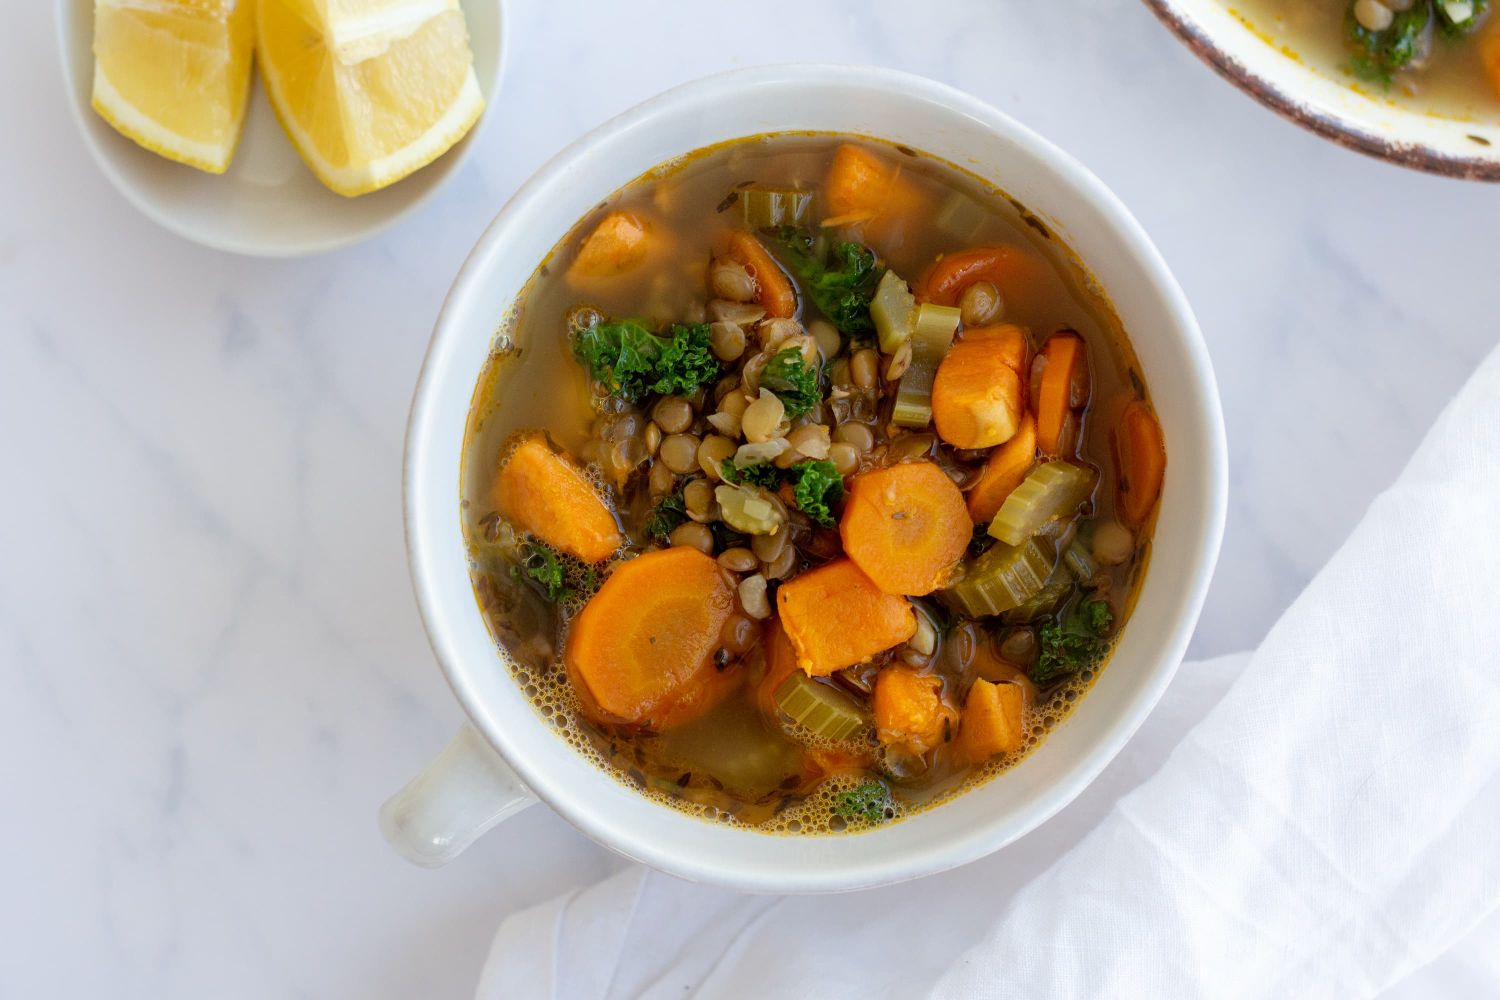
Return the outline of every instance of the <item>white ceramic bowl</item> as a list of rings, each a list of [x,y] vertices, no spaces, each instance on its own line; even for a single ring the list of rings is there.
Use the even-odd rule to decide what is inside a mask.
[[[1342,80],[1321,71],[1267,42],[1241,20],[1224,0],[1144,0],[1149,8],[1197,55],[1227,79],[1276,112],[1319,135],[1341,145],[1407,167],[1459,178],[1500,181],[1500,115],[1490,122],[1456,120],[1437,116],[1397,102],[1377,99],[1355,91]]]
[[[493,108],[502,69],[506,37],[500,0],[461,0],[470,34],[476,76],[488,107],[469,134],[436,162],[382,191],[351,199],[329,192],[303,164],[275,118],[257,71],[243,136],[233,164],[224,175],[214,176],[167,160],[148,151],[118,133],[91,108],[93,73],[93,0],[58,0],[61,55],[70,107],[91,153],[116,188],[146,216],[184,238],[215,249],[254,256],[293,257],[329,251],[378,234],[424,202],[459,168]]]
[[[443,863],[490,823],[527,803],[526,787],[598,842],[659,869],[691,879],[754,891],[834,891],[904,880],[980,858],[1036,827],[1077,795],[1121,748],[1157,701],[1180,661],[1195,623],[1218,550],[1226,502],[1226,453],[1218,396],[1208,357],[1189,305],[1143,230],[1101,182],[1065,154],[993,108],[967,95],[926,79],[874,68],[785,65],[733,72],[687,84],[643,104],[582,138],[538,172],[500,212],[465,264],[443,308],[416,392],[407,443],[405,494],[408,542],[415,589],[434,650],[471,722],[429,772],[385,806],[382,825],[400,850],[420,863]],[[1021,765],[949,803],[870,833],[821,838],[776,836],[705,822],[649,800],[585,760],[544,723],[511,678],[476,606],[460,524],[459,469],[468,406],[500,319],[553,243],[605,196],[653,166],[724,139],[785,130],[828,130],[880,136],[939,156],[993,180],[1044,220],[1094,270],[1130,332],[1163,425],[1169,462],[1149,574],[1117,651],[1079,708]]]

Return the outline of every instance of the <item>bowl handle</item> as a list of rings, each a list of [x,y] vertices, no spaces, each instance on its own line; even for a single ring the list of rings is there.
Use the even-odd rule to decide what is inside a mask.
[[[439,755],[419,775],[384,803],[379,812],[380,830],[398,854],[416,865],[435,868],[449,863],[489,829],[538,801],[506,762],[467,721]]]

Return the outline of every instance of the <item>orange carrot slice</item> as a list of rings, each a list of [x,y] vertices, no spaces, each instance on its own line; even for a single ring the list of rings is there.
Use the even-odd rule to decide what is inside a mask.
[[[1166,457],[1161,428],[1149,405],[1142,400],[1133,400],[1124,409],[1112,435],[1117,472],[1116,504],[1121,520],[1134,530],[1142,527],[1150,515],[1160,493],[1164,476]]]
[[[1077,412],[1087,406],[1089,391],[1089,376],[1087,350],[1082,338],[1069,330],[1052,336],[1044,345],[1035,364],[1040,367],[1040,378],[1035,380],[1036,394],[1033,402],[1037,425],[1037,445],[1042,454],[1051,457],[1071,455],[1076,448],[1079,424]]]
[[[914,596],[926,595],[946,583],[972,538],[973,526],[958,487],[938,466],[928,461],[900,464],[863,473],[851,481],[839,529],[845,552],[883,592]]]
[[[780,620],[795,654],[798,667],[813,676],[823,676],[861,662],[912,637],[917,626],[914,610],[906,599],[883,592],[850,559],[840,559],[799,575],[778,588],[777,603]]]
[[[590,481],[570,459],[553,451],[539,432],[523,439],[508,456],[492,484],[491,497],[494,507],[514,525],[558,549],[590,563],[605,560],[617,551],[623,542],[613,515],[600,499]]]
[[[739,671],[718,672],[713,660],[724,624],[734,610],[734,595],[714,559],[693,548],[680,546],[651,552],[619,565],[573,620],[564,652],[564,663],[587,714],[600,721],[666,728],[686,722],[712,707],[743,679]]]
[[[1037,455],[1035,421],[1029,413],[1023,416],[1017,433],[1003,445],[991,451],[978,479],[968,492],[966,501],[970,517],[975,524],[983,524],[991,521],[1006,499],[1020,484],[1035,463]]]
[[[792,283],[757,239],[748,233],[736,230],[731,236],[727,256],[744,266],[756,282],[756,300],[772,317],[791,318],[796,314],[797,300]]]

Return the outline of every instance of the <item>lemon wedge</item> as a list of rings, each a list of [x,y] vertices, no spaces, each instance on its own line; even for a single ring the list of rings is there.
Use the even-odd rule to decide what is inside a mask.
[[[211,173],[224,173],[233,158],[243,124],[250,83],[254,41],[253,0],[95,0],[95,69],[92,103],[96,111],[118,131],[157,154]]]
[[[325,185],[341,195],[354,196],[384,188],[436,160],[469,132],[485,105],[473,68],[465,18],[456,0],[259,0],[257,23],[258,56],[271,103],[301,157]]]

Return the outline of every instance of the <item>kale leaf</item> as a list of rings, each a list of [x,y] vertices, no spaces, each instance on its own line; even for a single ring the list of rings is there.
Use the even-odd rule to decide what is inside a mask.
[[[1352,51],[1351,68],[1356,76],[1386,86],[1391,84],[1396,73],[1423,53],[1427,39],[1427,30],[1431,16],[1431,5],[1425,0],[1415,3],[1405,11],[1396,12],[1391,26],[1382,31],[1372,31],[1361,24],[1354,13],[1355,1],[1350,0],[1345,20],[1347,42]]]
[[[687,516],[683,500],[679,495],[671,494],[659,499],[652,513],[646,523],[646,533],[656,540],[664,540],[679,526],[687,520]]]
[[[785,406],[787,416],[793,418],[801,416],[822,400],[819,367],[806,362],[798,348],[788,348],[775,355],[761,373],[760,385],[779,396]]]
[[[777,241],[787,265],[801,279],[804,291],[822,313],[845,335],[854,335],[874,329],[870,315],[870,303],[882,273],[874,251],[858,243],[842,242],[824,250],[821,240],[804,230],[786,227],[777,231]]]
[[[665,335],[654,334],[643,321],[632,319],[606,322],[596,319],[572,331],[571,344],[574,355],[589,371],[592,378],[606,386],[610,393],[636,402],[651,393],[691,395],[702,385],[717,380],[721,369],[710,348],[710,327],[706,324],[673,324]]]
[[[797,462],[791,468],[796,478],[794,485],[794,495],[796,507],[825,527],[832,527],[834,523],[831,505],[841,498],[844,491],[843,482],[833,462],[826,460]]]
[[[834,809],[835,814],[846,819],[862,819],[871,823],[878,823],[891,817],[893,811],[890,790],[884,783],[876,781],[868,781],[852,789],[841,791],[836,797]]]
[[[573,590],[565,584],[566,571],[559,554],[550,547],[540,542],[527,540],[519,546],[520,562],[511,569],[516,578],[528,578],[536,583],[549,601],[554,603],[572,596]]]
[[[725,482],[737,485],[751,485],[773,490],[778,486],[781,478],[781,470],[770,464],[753,464],[742,467],[735,466],[732,458],[725,458],[721,464],[721,476]]]
[[[1103,658],[1110,646],[1110,632],[1115,617],[1107,601],[1096,598],[1081,601],[1059,622],[1047,622],[1038,629],[1040,656],[1030,672],[1031,679],[1038,684],[1049,683],[1065,675],[1093,666]]]

